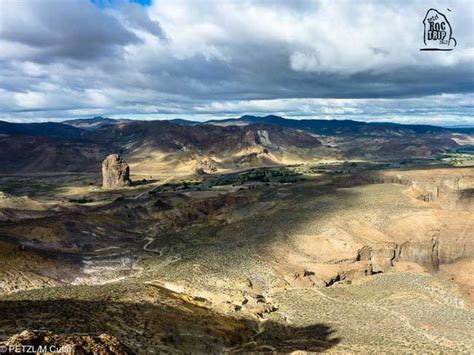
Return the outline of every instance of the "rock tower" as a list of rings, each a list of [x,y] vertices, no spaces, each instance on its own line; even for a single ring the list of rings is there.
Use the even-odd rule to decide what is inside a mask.
[[[129,175],[129,167],[127,163],[117,154],[111,154],[102,162],[102,166],[103,188],[110,189],[119,188],[131,185],[131,181]]]

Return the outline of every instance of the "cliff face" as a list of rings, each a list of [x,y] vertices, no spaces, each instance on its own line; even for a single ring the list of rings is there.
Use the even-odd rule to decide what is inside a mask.
[[[474,169],[429,169],[431,170],[384,171],[373,174],[368,173],[337,179],[337,184],[343,186],[343,191],[350,191],[350,198],[336,218],[319,221],[318,225],[312,228],[316,232],[289,235],[287,244],[291,247],[285,252],[288,265],[306,264],[316,276],[312,276],[311,282],[318,286],[331,285],[336,281],[356,279],[361,276],[388,271],[393,268],[403,268],[408,265],[415,270],[436,272],[443,266],[474,257],[474,232],[473,203]],[[275,244],[275,253],[280,253],[285,248],[285,244]],[[287,272],[284,267],[281,272]]]
[[[389,231],[392,238],[398,242],[396,247],[394,260],[414,262],[432,269],[438,269],[440,265],[456,262],[462,259],[474,256],[474,221],[472,213],[474,209],[474,169],[434,169],[423,171],[389,172],[384,175],[384,179],[396,179],[409,188],[405,190],[406,195],[420,201],[420,206],[424,208],[424,212],[413,213],[402,217],[395,221]]]
[[[131,185],[131,181],[129,176],[130,170],[128,164],[117,154],[110,154],[102,163],[102,167],[103,187],[107,189],[119,188]]]
[[[443,174],[429,178],[423,179],[415,179],[410,180],[412,189],[411,193],[416,198],[428,203],[434,203],[439,208],[451,210],[474,210],[474,176],[467,170],[460,169],[459,173],[455,176],[447,176]]]

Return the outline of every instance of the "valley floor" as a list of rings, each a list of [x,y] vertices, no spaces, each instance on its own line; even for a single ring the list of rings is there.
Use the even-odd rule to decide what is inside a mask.
[[[99,347],[108,353],[292,351],[432,353],[449,352],[474,352],[474,313],[472,309],[474,252],[474,168],[428,168],[383,170],[352,167],[321,168],[298,166],[264,168],[218,175],[172,179],[160,177],[134,179],[139,182],[129,189],[106,191],[98,187],[99,177],[95,174],[3,177],[0,182],[0,334],[1,344],[24,343],[34,338],[37,342],[76,343],[77,349],[88,350]],[[33,334],[20,336],[23,330],[32,330]],[[106,343],[100,334],[112,336]]]

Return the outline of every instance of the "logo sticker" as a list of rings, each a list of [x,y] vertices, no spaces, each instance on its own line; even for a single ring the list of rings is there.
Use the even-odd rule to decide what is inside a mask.
[[[427,11],[423,21],[424,29],[423,39],[425,47],[420,49],[422,51],[451,51],[457,45],[457,41],[453,36],[453,30],[446,16],[442,13],[435,9],[432,8]],[[452,10],[446,9],[450,12]]]

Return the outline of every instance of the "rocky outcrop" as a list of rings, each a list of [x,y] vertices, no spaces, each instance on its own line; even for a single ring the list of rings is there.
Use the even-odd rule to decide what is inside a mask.
[[[216,162],[212,159],[201,159],[196,162],[196,167],[195,172],[199,175],[211,174],[217,171]]]
[[[446,210],[466,211],[470,211],[474,210],[474,176],[471,170],[467,169],[460,169],[454,176],[449,174],[446,170],[441,169],[435,174],[429,175],[413,176],[409,172],[404,174],[401,180],[407,181],[410,188],[406,191],[408,195],[421,201],[432,204],[436,207]]]
[[[119,188],[131,185],[131,181],[129,175],[129,167],[127,163],[117,154],[110,154],[102,163],[103,188],[110,189]]]
[[[474,225],[471,211],[457,211],[436,208],[389,217],[375,229],[371,224],[361,221],[345,223],[341,228],[329,228],[321,229],[316,233],[288,235],[283,245],[275,243],[272,250],[276,254],[283,250],[282,259],[286,259],[287,264],[282,272],[289,276],[293,271],[293,266],[297,267],[296,272],[302,275],[302,267],[310,269],[316,276],[309,278],[302,277],[287,281],[300,287],[329,286],[341,281],[351,281],[363,276],[386,272],[393,268],[400,270],[408,265],[424,272],[436,272],[444,265],[456,262],[474,256],[474,245],[472,241],[472,232]]]
[[[257,134],[256,135],[257,139],[256,140],[257,144],[259,144],[265,146],[271,146],[272,144],[271,140],[270,142],[269,134],[267,130],[257,130]]]

